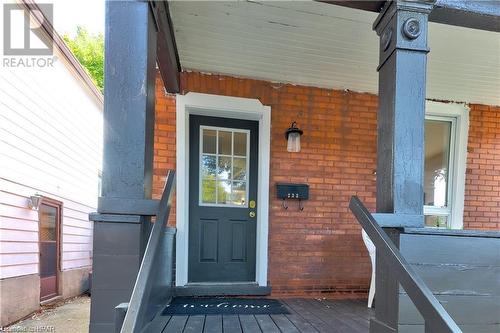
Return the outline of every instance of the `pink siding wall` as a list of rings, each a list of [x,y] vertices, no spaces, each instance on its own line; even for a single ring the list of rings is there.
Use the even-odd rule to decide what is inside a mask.
[[[4,191],[0,191],[0,278],[5,278],[38,273],[38,213],[27,208],[27,198]]]
[[[62,202],[63,206],[62,214],[61,243],[61,269],[66,270],[81,267],[87,267],[91,265],[92,253],[92,223],[88,219],[88,213],[95,210],[95,208],[77,203],[71,200],[25,186],[0,178],[0,278],[5,278],[38,273],[38,212],[28,209],[28,199],[30,195],[37,193]]]
[[[38,226],[38,212],[28,209],[28,197],[37,193],[61,202],[63,206],[62,215],[60,269],[65,270],[91,266],[92,250],[92,223],[88,221],[88,213],[96,210],[98,191],[98,175],[102,162],[102,105],[81,81],[63,55],[55,47],[54,54],[58,59],[51,68],[4,68],[0,80],[1,109],[0,116],[0,279],[39,273]]]

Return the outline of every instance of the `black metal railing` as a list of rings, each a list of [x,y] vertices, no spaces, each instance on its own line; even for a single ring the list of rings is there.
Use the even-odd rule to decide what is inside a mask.
[[[389,267],[392,275],[397,279],[423,317],[425,322],[425,332],[428,333],[434,332],[438,333],[460,333],[462,331],[433,294],[433,293],[405,259],[384,230],[380,227],[376,221],[359,199],[358,197],[353,196],[350,201],[349,207],[365,231],[371,239],[377,249],[377,253]]]
[[[162,308],[168,302],[172,295],[172,268],[173,246],[175,229],[166,227],[170,211],[175,180],[175,171],[169,170],[167,175],[166,182],[160,202],[156,220],[151,230],[131,298],[129,303],[122,304],[117,307],[117,313],[121,312],[125,312],[123,322],[119,319],[115,322],[116,330],[122,333],[137,333],[143,331],[144,328]]]

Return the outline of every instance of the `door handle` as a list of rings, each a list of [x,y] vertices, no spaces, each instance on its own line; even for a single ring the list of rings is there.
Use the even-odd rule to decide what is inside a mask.
[[[255,211],[250,211],[249,214],[250,217],[253,218],[257,215],[256,214]]]

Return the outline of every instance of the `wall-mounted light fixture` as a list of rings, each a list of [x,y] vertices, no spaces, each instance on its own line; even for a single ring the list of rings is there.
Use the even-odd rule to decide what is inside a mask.
[[[34,195],[29,197],[31,198],[28,199],[28,204],[30,209],[34,210],[38,210],[42,199],[41,195],[37,194]]]
[[[303,131],[299,128],[297,126],[296,122],[294,121],[285,133],[285,136],[287,140],[287,151],[290,152],[300,152],[301,147],[300,142],[300,138],[303,133]]]

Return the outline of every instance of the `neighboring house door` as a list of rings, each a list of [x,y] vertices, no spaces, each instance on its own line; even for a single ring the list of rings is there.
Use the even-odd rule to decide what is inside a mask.
[[[257,189],[258,169],[258,122],[245,120],[197,116],[191,115],[190,119],[189,222],[189,252],[188,283],[202,282],[255,282]]]
[[[39,229],[40,253],[40,299],[43,301],[54,297],[58,295],[58,264],[59,242],[59,233],[61,212],[61,208],[59,204],[48,202],[43,200],[39,208],[39,218],[40,222]]]

